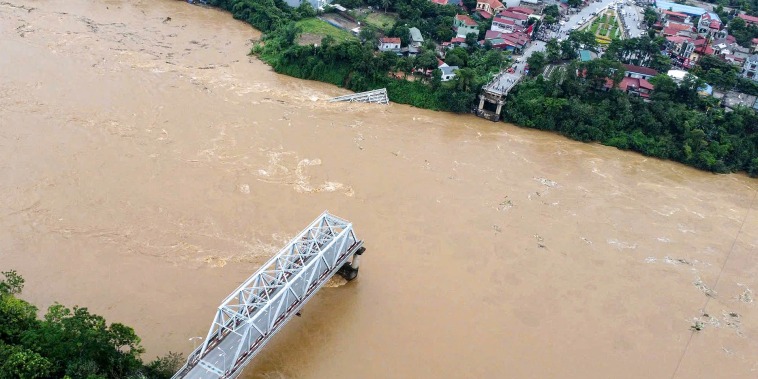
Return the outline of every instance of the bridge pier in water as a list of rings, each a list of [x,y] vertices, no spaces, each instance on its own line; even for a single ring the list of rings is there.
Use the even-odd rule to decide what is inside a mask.
[[[345,262],[338,272],[338,274],[347,280],[350,281],[357,277],[360,264],[360,259],[362,255],[365,251],[365,247],[360,247],[354,254],[349,262]]]

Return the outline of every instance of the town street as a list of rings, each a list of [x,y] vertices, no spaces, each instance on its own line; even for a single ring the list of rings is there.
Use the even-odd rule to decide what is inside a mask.
[[[545,50],[545,42],[539,41],[532,41],[522,55],[514,55],[515,64],[513,73],[508,73],[504,70],[493,79],[489,84],[485,86],[490,91],[502,93],[507,93],[521,78],[523,74],[527,59],[535,52]],[[577,13],[570,16],[568,21],[561,27],[559,35],[567,36],[570,31],[577,25],[582,25],[592,17],[590,13],[596,13],[603,9],[605,9],[618,0],[603,0],[601,1],[592,3]]]
[[[641,7],[634,5],[624,5],[619,12],[625,23],[625,27],[628,28],[628,33],[626,33],[627,38],[636,38],[641,36],[645,33],[645,29],[637,27],[639,26],[643,19],[644,11]]]

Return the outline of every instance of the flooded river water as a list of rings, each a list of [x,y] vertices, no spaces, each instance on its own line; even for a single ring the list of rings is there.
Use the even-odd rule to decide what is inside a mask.
[[[146,358],[194,347],[188,338],[205,335],[219,301],[324,209],[351,220],[368,249],[357,281],[322,290],[245,371],[243,378],[672,378],[758,378],[758,312],[753,298],[758,290],[758,182],[743,175],[714,175],[612,148],[570,141],[557,135],[401,105],[329,104],[324,99],[348,92],[332,86],[280,76],[246,53],[259,33],[225,13],[168,0],[7,0],[0,2],[0,250],[0,269],[16,268],[28,281],[23,296],[44,309],[53,302],[84,305],[111,320],[134,326],[148,351]],[[696,318],[703,322],[703,331],[689,331]]]

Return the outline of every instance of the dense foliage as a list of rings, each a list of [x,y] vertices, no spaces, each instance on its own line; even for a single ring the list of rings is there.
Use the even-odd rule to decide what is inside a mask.
[[[235,18],[242,19],[266,33],[262,43],[252,51],[272,66],[277,72],[300,78],[327,82],[356,91],[387,87],[391,101],[429,109],[462,112],[470,111],[478,91],[506,62],[507,54],[475,45],[475,35],[468,49],[459,48],[449,52],[449,64],[460,68],[454,80],[442,83],[438,72],[428,73],[437,68],[438,64],[433,45],[426,45],[417,57],[399,57],[391,53],[376,54],[376,33],[365,24],[359,36],[361,41],[352,40],[339,42],[328,36],[317,46],[299,46],[297,40],[300,30],[288,20],[298,20],[315,14],[307,2],[294,9],[287,6],[280,0],[210,0],[211,4],[231,11]],[[439,6],[426,0],[397,0],[384,4],[380,1],[369,1],[364,4],[385,7],[398,13],[400,19],[388,32],[388,36],[398,36],[407,43],[410,26],[416,26],[428,39],[443,40],[452,38],[452,26],[456,8],[452,6]],[[483,24],[480,29],[484,30],[489,26]]]
[[[728,26],[730,34],[734,36],[738,44],[744,47],[752,47],[751,39],[758,38],[758,26],[751,24],[747,24],[742,18],[735,17],[729,22]]]
[[[745,78],[740,75],[740,67],[731,64],[713,56],[703,56],[699,61],[697,66],[690,73],[699,77],[716,88],[722,90],[734,90],[751,95],[758,96],[758,82]]]
[[[58,304],[51,306],[42,320],[37,319],[37,307],[17,297],[23,288],[24,280],[15,271],[1,272],[0,289],[0,379],[33,379],[54,378],[77,379],[136,378],[170,378],[181,362],[181,355],[172,353],[145,366],[140,357],[144,350],[140,344],[140,339],[130,327],[117,323],[108,324],[103,317],[89,313],[86,308],[76,307],[70,309]]]
[[[651,156],[678,161],[699,168],[716,172],[745,171],[751,175],[758,175],[758,114],[743,107],[729,113],[715,106],[713,97],[700,97],[697,92],[703,82],[690,75],[679,86],[665,74],[651,79],[655,86],[650,102],[644,102],[641,98],[629,96],[614,88],[606,93],[605,78],[610,78],[617,84],[621,78],[612,70],[617,63],[602,59],[583,63],[571,63],[566,70],[556,70],[550,78],[539,77],[522,83],[510,94],[505,116],[508,121],[534,128],[555,131],[581,141],[596,141],[623,149],[633,150]]]

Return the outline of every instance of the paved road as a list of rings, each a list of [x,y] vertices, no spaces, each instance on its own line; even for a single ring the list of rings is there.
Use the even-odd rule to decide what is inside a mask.
[[[628,29],[627,38],[636,38],[641,36],[645,34],[645,30],[646,26],[642,25],[642,28],[637,26],[641,23],[643,19],[644,11],[641,7],[634,5],[627,5],[625,4],[619,12],[624,19],[625,25]]]

